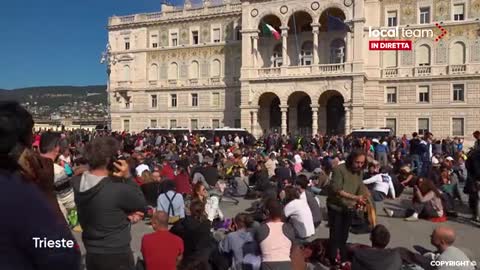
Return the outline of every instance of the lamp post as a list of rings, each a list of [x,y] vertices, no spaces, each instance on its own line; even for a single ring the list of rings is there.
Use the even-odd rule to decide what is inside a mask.
[[[116,64],[117,60],[115,55],[113,54],[112,53],[111,47],[109,43],[107,43],[105,51],[102,54],[101,58],[100,63],[106,65],[107,79],[107,90],[106,88],[107,94],[107,125],[108,131],[111,131],[111,112],[110,89],[110,82],[111,66]]]

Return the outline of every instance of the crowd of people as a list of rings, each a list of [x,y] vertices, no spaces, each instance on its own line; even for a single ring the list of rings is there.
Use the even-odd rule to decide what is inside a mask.
[[[480,222],[480,132],[474,132],[475,144],[471,151],[464,150],[463,140],[458,138],[438,140],[431,134],[377,138],[317,135],[309,137],[285,135],[275,133],[256,139],[236,134],[209,138],[200,134],[162,134],[151,132],[91,132],[80,130],[59,132],[43,131],[32,134],[33,121],[31,115],[16,102],[2,102],[0,106],[0,178],[3,184],[2,208],[7,214],[7,227],[2,232],[10,259],[0,261],[0,269],[80,269],[79,249],[32,250],[28,241],[32,236],[50,239],[68,239],[74,241],[71,231],[81,232],[87,270],[128,269],[164,270],[177,269],[398,269],[432,269],[431,260],[470,260],[461,250],[454,247],[455,233],[450,227],[438,226],[432,234],[431,243],[438,249],[424,256],[401,247],[389,249],[390,231],[377,222],[378,203],[385,200],[393,200],[405,193],[413,193],[412,203],[404,210],[383,208],[388,217],[403,217],[407,222],[421,219],[438,220],[457,217],[456,210],[463,192],[468,195],[473,221]],[[151,225],[154,233],[143,235],[141,248],[142,258],[134,258],[130,245],[132,224],[143,221]],[[226,216],[223,208],[226,203],[237,203],[240,198],[252,201],[252,207],[232,217]],[[348,243],[349,233],[370,233],[371,247]],[[328,223],[329,239],[314,239],[321,222]],[[320,203],[320,196],[326,196],[326,206]]]

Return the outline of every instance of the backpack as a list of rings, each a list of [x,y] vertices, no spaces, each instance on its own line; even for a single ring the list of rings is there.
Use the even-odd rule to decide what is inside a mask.
[[[176,215],[173,207],[173,201],[174,199],[178,193],[175,193],[171,199],[165,192],[165,196],[169,202],[168,211],[169,218],[168,222],[169,224],[173,224],[180,220],[180,216]]]

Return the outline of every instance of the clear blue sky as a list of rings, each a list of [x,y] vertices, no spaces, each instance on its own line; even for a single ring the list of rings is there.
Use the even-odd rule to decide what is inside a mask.
[[[105,47],[107,40],[107,27],[108,16],[160,11],[161,0],[6,0],[2,0],[0,7],[0,89],[8,89],[33,86],[58,85],[82,85],[105,84],[106,78],[105,67],[99,63],[100,56]],[[176,3],[184,1],[175,0]]]

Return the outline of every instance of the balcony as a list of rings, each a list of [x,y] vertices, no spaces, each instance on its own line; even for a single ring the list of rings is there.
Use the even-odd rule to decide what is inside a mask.
[[[156,86],[157,85],[157,81],[155,80],[150,80],[149,83],[150,86]]]
[[[294,66],[290,66],[274,67],[266,68],[250,69],[248,72],[250,77],[256,78],[260,78],[283,77],[281,76],[290,77],[298,77],[316,75],[339,74],[343,74],[347,72],[346,68],[347,64],[343,63],[339,63],[337,64],[326,64],[316,65]]]
[[[258,69],[258,76],[261,77],[267,77],[274,76],[272,77],[280,76],[281,74],[281,68],[279,67],[276,67],[272,68],[262,68]]]
[[[198,83],[198,79],[189,79],[189,84],[192,85],[197,85]]]
[[[462,64],[463,65],[453,65],[449,66],[448,70],[449,74],[465,74],[466,72],[466,65]]]
[[[130,81],[118,81],[117,84],[118,87],[130,87],[132,82]]]
[[[428,76],[432,74],[432,67],[430,66],[423,66],[421,67],[415,67],[414,70],[414,75],[417,76]]]
[[[171,86],[177,85],[177,80],[175,79],[169,79],[168,81],[168,85]]]
[[[221,82],[221,78],[219,77],[213,77],[215,78],[210,78],[210,84],[215,85],[220,83]]]

